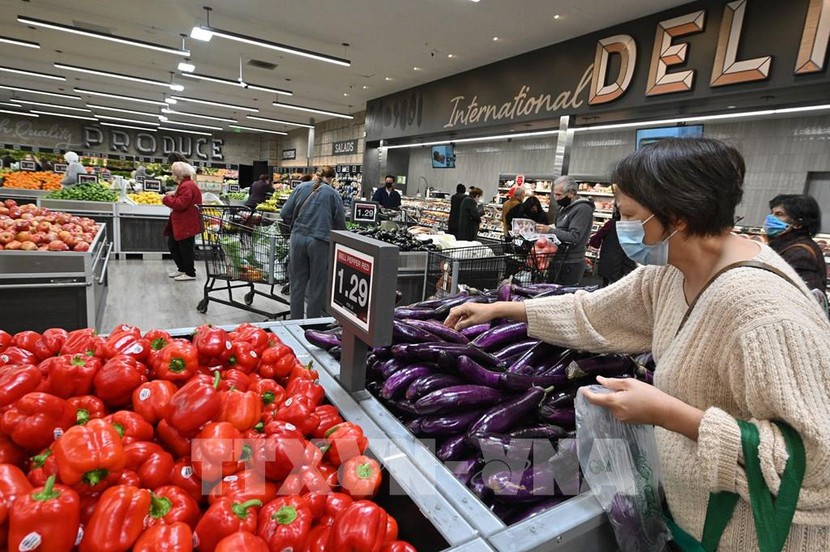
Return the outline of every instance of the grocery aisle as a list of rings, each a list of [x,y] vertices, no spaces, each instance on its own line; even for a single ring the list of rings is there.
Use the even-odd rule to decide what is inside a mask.
[[[221,304],[211,302],[206,313],[202,314],[196,310],[196,306],[202,298],[205,281],[204,263],[197,263],[197,280],[188,282],[175,282],[167,275],[176,269],[171,261],[151,260],[112,260],[109,265],[109,291],[100,331],[109,332],[115,325],[123,323],[135,325],[142,329],[194,327],[205,323],[220,324],[237,324],[245,322],[261,322],[266,319],[261,315]],[[252,305],[265,311],[278,312],[288,310],[288,306],[262,297],[256,296]],[[235,290],[235,299],[241,301],[245,289]],[[268,291],[268,286],[258,286],[261,291]]]

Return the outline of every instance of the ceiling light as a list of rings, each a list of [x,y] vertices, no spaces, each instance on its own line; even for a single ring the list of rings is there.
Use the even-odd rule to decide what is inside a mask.
[[[416,71],[420,71],[421,69],[421,68],[416,66],[412,68],[414,69],[412,70]]]
[[[127,125],[119,123],[100,122],[100,125],[110,127],[122,128],[139,130],[147,132],[157,132],[158,128],[148,127],[140,127]]]
[[[558,20],[559,18],[560,20],[560,15],[556,14],[555,16],[554,14],[554,19]]]
[[[90,74],[112,78],[147,84],[169,88],[175,90],[184,90],[181,86],[151,79],[129,75],[76,66],[55,62],[54,66],[59,69]]]
[[[361,88],[363,88],[363,90],[368,90],[369,87],[365,85]]]
[[[184,87],[183,85],[175,84],[170,84],[170,88],[171,90],[179,92],[184,91]]]
[[[213,33],[210,31],[198,26],[194,26],[191,30],[190,37],[196,40],[204,41],[209,42],[213,36]]]
[[[191,63],[189,59],[178,63],[177,69],[184,73],[192,73],[195,69],[195,65]]]
[[[492,40],[494,41],[498,41],[499,39],[499,37],[495,36],[494,36]]]
[[[32,71],[19,69],[0,66],[0,71],[5,72],[12,73],[41,78],[54,80],[65,81],[66,79],[64,76],[48,74]]]
[[[248,83],[246,81],[245,86],[248,89],[261,91],[290,96],[293,96],[293,92],[287,90],[281,89],[272,88],[254,84]]]
[[[159,130],[174,132],[188,134],[206,136],[212,136],[212,134],[208,133],[195,131],[182,129],[177,129],[166,127],[158,127],[158,131]]]
[[[214,126],[195,124],[185,122],[173,121],[168,120],[166,123],[168,125],[178,125],[187,127],[221,131],[224,128]]]
[[[191,73],[183,73],[181,76],[202,80],[238,87],[278,94],[287,95],[292,96],[293,92],[287,90],[274,88],[247,83],[241,80],[235,80],[201,74]]]
[[[179,50],[175,48],[160,45],[124,37],[88,30],[77,27],[21,16],[17,17],[18,22],[28,25],[66,32],[128,45],[154,50],[160,52],[178,55],[189,56],[190,52],[186,50]]]
[[[185,116],[210,120],[234,123],[238,122],[235,119],[222,117],[210,116],[205,115],[186,112],[175,111],[168,109],[162,109],[162,112],[166,114],[175,115]]]
[[[50,108],[59,109],[64,109],[72,111],[83,112],[89,113],[90,109],[75,107],[66,106],[53,104],[49,103],[24,100],[13,99],[11,100],[17,104],[33,105]]]
[[[347,97],[350,95],[347,93],[343,93],[344,98],[345,97]]]
[[[23,107],[19,104],[23,103],[22,101],[11,98],[9,102],[6,102],[0,101],[0,106],[11,107],[19,108]]]
[[[16,39],[10,37],[0,36],[0,42],[29,48],[40,49],[39,43],[22,40]]]
[[[105,120],[122,122],[134,124],[140,124],[154,126],[159,126],[160,123],[153,121],[145,121],[132,119],[113,116],[101,115],[97,115],[97,118]]]
[[[293,122],[284,120],[268,118],[250,115],[245,116],[249,119],[260,121],[286,125],[295,126],[306,128],[314,128],[314,126],[309,124]]]
[[[285,136],[287,135],[287,133],[278,131],[264,129],[237,125],[229,125],[230,128],[252,131],[256,132],[267,133]]]
[[[90,90],[75,88],[74,90],[80,94],[97,96],[136,102],[161,106],[167,106],[165,102],[146,99],[133,97]]]
[[[44,111],[36,110],[31,110],[31,113],[36,113],[41,115],[45,115],[63,118],[68,118],[84,120],[97,121],[97,118],[90,116],[83,116],[60,113]]]
[[[16,111],[1,109],[0,108],[0,113],[5,113],[18,115],[32,117],[39,117],[38,115],[26,112]]]
[[[252,112],[259,112],[259,108],[253,108],[218,102],[194,98],[191,98],[179,96],[171,96],[175,100],[189,102],[226,108],[231,109],[242,110]]]
[[[168,117],[161,115],[159,115],[158,118],[160,121],[164,122],[168,121]]]
[[[178,103],[176,99],[170,98],[165,98],[163,102],[170,105],[174,105]]]
[[[448,57],[449,58],[453,58],[455,57],[454,54],[448,54],[447,58]]]
[[[277,102],[273,102],[273,106],[283,108],[296,110],[303,111],[347,119],[353,119],[354,117],[350,115],[346,114],[340,113],[319,109],[300,106],[288,104]]]
[[[111,107],[93,104],[87,104],[87,107],[100,110],[111,111],[136,115],[154,117],[158,117],[157,114],[127,109]]]
[[[390,77],[385,77],[385,80],[387,81],[391,81],[394,80]]]
[[[38,90],[19,87],[10,86],[6,85],[0,85],[0,89],[44,95],[48,96],[57,97],[76,100],[81,100],[81,97],[67,94],[57,93]]]

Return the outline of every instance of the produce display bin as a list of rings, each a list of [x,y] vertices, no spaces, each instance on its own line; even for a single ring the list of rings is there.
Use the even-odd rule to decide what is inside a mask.
[[[421,300],[424,293],[424,287],[426,279],[428,252],[424,251],[399,252],[399,263],[397,279],[397,290],[403,294],[403,298],[400,304],[410,304]]]
[[[38,199],[52,192],[51,191],[45,190],[32,190],[0,187],[0,201],[11,199],[15,200],[19,205],[30,204],[38,204]]]
[[[164,254],[169,252],[167,238],[163,233],[169,217],[170,209],[162,205],[131,205],[120,202],[117,206],[116,225],[118,229],[119,244],[116,250],[119,254],[145,254],[149,253]]]
[[[18,251],[0,251],[0,303],[4,304],[0,317],[3,329],[11,333],[27,330],[42,331],[51,327],[59,327],[69,330],[91,327],[99,329],[102,318],[108,290],[107,269],[113,250],[107,227],[102,225],[88,252]]]
[[[60,211],[74,215],[87,217],[100,223],[105,223],[107,230],[107,235],[114,245],[114,253],[120,253],[118,248],[120,241],[119,230],[116,221],[118,204],[114,202],[102,202],[48,199],[46,198],[39,198],[38,203],[38,207],[47,208],[56,211]]]

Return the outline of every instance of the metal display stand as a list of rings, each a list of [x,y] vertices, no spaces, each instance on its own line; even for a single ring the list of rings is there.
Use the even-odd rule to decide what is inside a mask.
[[[170,213],[170,209],[162,205],[131,205],[119,202],[117,209],[116,226],[118,230],[119,242],[117,252],[122,255],[133,254],[154,254],[160,256],[169,252],[167,238],[163,235]]]
[[[42,198],[38,198],[37,205],[42,208],[47,208],[56,211],[60,211],[74,215],[86,217],[106,225],[107,233],[114,245],[114,252],[119,254],[120,234],[120,230],[117,224],[118,203],[114,202],[102,202],[67,200],[62,200]]]

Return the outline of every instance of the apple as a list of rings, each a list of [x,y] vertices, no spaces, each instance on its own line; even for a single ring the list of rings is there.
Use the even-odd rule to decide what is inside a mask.
[[[69,217],[70,216],[64,213],[59,213],[56,217],[54,221],[55,222],[60,225],[66,224],[68,221]]]
[[[75,246],[79,241],[77,237],[73,235],[69,235],[71,236],[68,236],[64,239],[62,239],[70,249],[71,248]]]
[[[9,213],[9,209],[8,208],[4,206],[0,206],[0,215],[6,215]]]
[[[21,207],[21,214],[20,219],[23,220],[31,220],[34,218],[34,214],[30,212],[24,211]]]
[[[31,241],[32,234],[28,231],[22,231],[18,232],[15,238],[19,241],[22,242]]]
[[[6,244],[5,245],[6,250],[20,250],[22,243],[16,240],[12,240],[12,241]]]
[[[38,247],[34,242],[30,241],[23,241],[20,248],[22,250],[29,251],[33,251],[38,249]]]
[[[6,231],[2,231],[1,233],[0,231],[0,244],[5,245],[15,240],[15,235],[10,232]]]
[[[48,243],[57,240],[57,234],[53,232],[48,232],[44,237],[44,241]]]
[[[73,248],[74,251],[88,251],[90,247],[89,243],[85,241],[78,241]]]
[[[66,230],[61,230],[63,231],[58,232],[57,236],[58,240],[64,241],[73,235],[70,232]]]
[[[31,239],[32,242],[38,245],[39,245],[44,242],[45,237],[45,233],[37,232],[39,233],[32,234]]]
[[[29,230],[31,225],[29,221],[25,220],[18,219],[15,224],[15,227],[18,232],[23,231],[27,231]]]
[[[42,221],[37,224],[37,231],[39,232],[43,232],[45,233],[50,231],[52,226],[50,223],[42,220]]]
[[[16,201],[11,199],[7,199],[2,203],[8,208],[16,207],[17,205]]]
[[[48,245],[42,244],[44,245],[40,245],[38,248],[39,251],[48,251]]]
[[[63,241],[55,240],[48,243],[48,249],[51,251],[64,251],[68,250],[68,246]]]
[[[10,208],[9,216],[13,219],[17,219],[19,218],[21,213],[19,209],[15,207],[11,207],[13,208]]]

